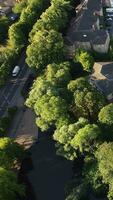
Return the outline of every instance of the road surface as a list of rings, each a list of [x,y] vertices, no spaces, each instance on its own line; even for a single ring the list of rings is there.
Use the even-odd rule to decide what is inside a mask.
[[[5,87],[0,90],[0,117],[3,117],[7,109],[7,107],[10,107],[12,103],[12,102],[16,100],[17,97],[18,99],[18,92],[20,95],[20,89],[24,84],[27,78],[29,73],[30,73],[30,69],[28,67],[25,63],[25,53],[23,53],[21,58],[17,64],[18,65],[19,65],[21,69],[18,75],[16,76],[18,77],[10,77],[10,79],[7,83]]]

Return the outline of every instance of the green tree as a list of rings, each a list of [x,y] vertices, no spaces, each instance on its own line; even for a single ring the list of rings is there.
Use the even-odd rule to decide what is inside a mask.
[[[74,60],[81,63],[83,67],[84,70],[88,72],[91,72],[93,67],[94,61],[93,57],[90,55],[91,54],[86,51],[81,49],[80,49],[76,52]]]
[[[47,67],[46,74],[45,72],[46,80],[50,82],[51,82],[52,85],[57,85],[57,87],[62,87],[67,86],[67,83],[71,80],[70,69],[70,63],[68,62],[64,62],[59,64],[52,63],[54,64],[49,64]]]
[[[87,124],[86,126],[80,129],[79,129],[77,134],[73,139],[71,142],[71,145],[74,147],[72,148],[79,149],[79,150],[82,154],[84,152],[88,152],[93,153],[94,150],[97,145],[99,140],[100,140],[101,136],[101,132],[98,126],[94,124]]]
[[[87,123],[88,125],[88,120],[87,120],[83,118],[79,118],[79,121],[73,124],[65,124],[61,127],[56,129],[56,131],[55,131],[53,136],[54,140],[58,141],[57,142],[57,146],[56,144],[57,150],[57,154],[61,155],[65,157],[70,160],[74,160],[77,156],[75,149],[72,147],[71,142],[73,139],[78,133],[79,129],[83,128]]]
[[[108,199],[111,200],[113,199],[113,144],[112,142],[108,143],[104,142],[106,143],[104,143],[101,145],[99,147],[95,155],[97,159],[98,163],[98,168],[100,172],[104,183],[107,184],[108,184],[109,188],[108,195]]]
[[[25,0],[21,0],[20,2],[16,3],[15,4],[12,10],[13,10],[14,13],[21,13],[23,9],[25,9],[27,6],[27,1]]]
[[[0,43],[3,43],[7,38],[8,34],[8,30],[10,23],[9,19],[6,17],[4,16],[0,18]]]
[[[32,44],[28,46],[27,51],[27,57],[26,61],[30,68],[31,67],[36,68],[38,69],[43,68],[49,64],[50,64],[54,61],[55,62],[59,62],[63,59],[64,55],[64,46],[63,39],[60,33],[56,32],[57,31],[52,30],[48,32],[49,31],[44,30],[43,32],[39,31],[35,34]]]
[[[22,159],[24,156],[24,149],[21,147],[23,146],[21,146],[15,142],[14,141],[14,140],[10,138],[4,137],[5,138],[0,138],[0,166],[1,166],[5,168],[11,168],[13,166],[13,162],[17,160],[22,160]]]
[[[25,193],[24,187],[22,185],[18,184],[17,177],[15,173],[13,172],[0,167],[0,199],[3,200],[17,200],[17,195],[21,197],[23,197]]]
[[[26,39],[25,35],[23,31],[24,27],[24,24],[19,22],[15,23],[14,24],[10,26],[8,33],[9,37],[9,40],[8,41],[10,45],[14,48],[21,48],[25,45]]]
[[[22,24],[23,22],[26,30],[25,30],[28,34],[31,29],[33,25],[40,16],[41,14],[45,9],[48,5],[48,1],[45,2],[45,0],[30,0],[32,1],[28,1],[27,6],[21,13],[20,17],[20,21]]]
[[[72,8],[70,2],[71,1],[62,0],[64,1],[60,0],[59,3],[57,2],[52,1],[51,4],[51,5],[48,9],[47,8],[45,12],[43,12],[40,18],[40,20],[37,20],[37,21],[33,27],[33,28],[30,34],[30,40],[31,42],[36,32],[40,30],[45,30],[43,29],[49,30],[53,29],[57,31],[58,31],[64,28],[68,22],[69,18],[69,13],[71,12]]]
[[[39,77],[34,81],[33,85],[29,94],[29,98],[26,100],[26,104],[29,108],[33,108],[37,100],[43,96],[45,93],[46,95],[47,90],[50,88],[51,84],[44,79],[44,78],[40,76],[41,77]]]
[[[113,125],[113,103],[107,105],[101,109],[98,116],[100,123],[110,126]]]
[[[88,81],[87,78],[81,77],[79,78],[78,78],[75,80],[71,80],[69,84],[68,83],[68,88],[71,92],[75,92],[76,90],[83,91],[85,89],[86,91],[86,89],[90,90],[92,87]]]
[[[37,125],[39,126],[39,119],[42,120],[42,121],[47,123],[48,125],[49,126],[56,123],[57,120],[58,122],[60,118],[66,118],[70,117],[68,115],[68,106],[65,100],[59,97],[60,96],[55,96],[51,94],[48,94],[44,95],[39,99],[38,100],[35,104],[34,107],[35,112],[40,118],[36,120]],[[43,131],[43,127],[39,127],[42,128]]]
[[[81,117],[85,117],[92,121],[96,121],[98,116],[98,113],[103,106],[104,106],[106,102],[104,96],[101,94],[94,88],[89,84],[87,79],[85,78],[78,78],[78,79],[70,81],[70,82],[67,87],[72,92],[73,96],[73,100],[72,104],[71,109],[75,116]]]
[[[91,188],[91,190],[96,196],[97,197],[105,197],[106,193],[106,189],[107,189],[105,184],[102,181],[102,177],[100,172],[98,168],[98,164],[97,161],[94,156],[88,155],[87,155],[84,160],[83,172],[82,176],[83,174],[83,179],[85,183],[89,185],[89,188]]]

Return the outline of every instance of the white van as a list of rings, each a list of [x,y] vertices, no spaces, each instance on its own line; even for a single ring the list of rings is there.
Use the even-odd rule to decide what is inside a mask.
[[[20,70],[20,67],[19,66],[15,66],[12,72],[12,76],[14,77],[17,76]]]

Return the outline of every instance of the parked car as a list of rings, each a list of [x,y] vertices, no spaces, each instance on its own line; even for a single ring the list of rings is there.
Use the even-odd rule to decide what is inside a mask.
[[[16,21],[19,17],[19,15],[17,14],[12,13],[12,15],[11,13],[9,17],[11,21]]]
[[[107,16],[108,17],[113,17],[113,12],[112,14],[108,13]]]
[[[113,19],[110,17],[105,20],[109,21],[112,21]]]
[[[12,72],[12,76],[15,77],[17,76],[20,70],[20,67],[19,66],[15,66]]]

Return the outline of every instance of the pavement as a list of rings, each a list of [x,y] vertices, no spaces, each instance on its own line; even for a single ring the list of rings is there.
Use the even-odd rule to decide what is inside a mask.
[[[19,107],[19,110],[18,110],[16,115],[13,121],[12,125],[9,130],[9,136],[13,138],[17,138],[18,141],[19,137],[21,139],[22,137],[27,139],[28,137],[28,139],[32,137],[33,139],[37,139],[38,137],[38,128],[35,123],[35,116],[34,112],[30,109],[28,108],[24,111],[23,112],[23,107]],[[32,143],[31,144],[32,146]]]
[[[55,144],[51,137],[49,136],[45,133],[40,133],[39,131],[39,138],[36,144],[32,147],[30,151],[33,164],[33,170],[28,173],[28,177],[33,187],[35,193],[36,199],[37,200],[65,200],[65,187],[68,182],[71,179],[73,174],[72,169],[72,162],[67,160],[62,157],[56,155],[56,151]]]

